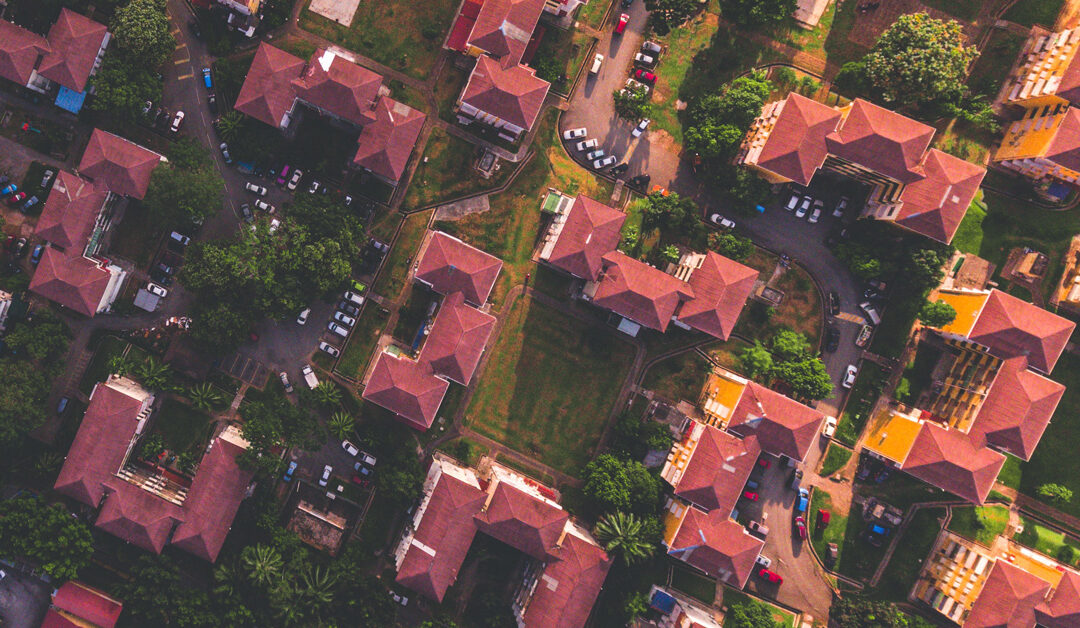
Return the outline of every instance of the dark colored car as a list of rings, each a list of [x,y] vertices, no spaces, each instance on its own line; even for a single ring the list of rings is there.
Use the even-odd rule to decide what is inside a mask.
[[[198,21],[193,20],[189,22],[189,27],[192,33],[197,40],[202,40],[202,36],[201,29],[199,25]]]
[[[337,306],[337,310],[338,310],[348,315],[348,316],[355,317],[359,315],[359,308],[355,305],[346,300],[342,300]]]
[[[830,314],[834,316],[838,315],[840,312],[840,301],[838,293],[835,291],[830,291],[828,295],[828,305]]]
[[[608,172],[613,175],[618,175],[623,173],[627,171],[629,167],[627,163],[621,163],[612,167]]]
[[[26,238],[18,238],[14,244],[12,249],[12,253],[13,257],[17,258],[23,258],[27,253],[27,242]]]
[[[31,196],[21,207],[21,211],[25,213],[36,206],[40,204],[41,202],[38,196]]]
[[[838,348],[840,340],[840,332],[836,327],[829,326],[826,331],[825,351],[830,353],[835,352]]]
[[[627,181],[627,185],[644,191],[648,186],[651,180],[651,175],[643,174],[641,175],[637,175],[631,178]]]
[[[646,70],[640,69],[636,69],[633,76],[635,80],[650,84],[654,84],[658,77],[652,72]]]
[[[216,100],[216,96],[214,94],[210,94],[208,98],[208,105],[210,112],[216,114],[218,111]]]

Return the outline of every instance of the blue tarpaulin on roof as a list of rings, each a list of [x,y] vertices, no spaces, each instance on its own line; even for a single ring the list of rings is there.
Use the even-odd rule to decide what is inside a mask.
[[[650,602],[650,607],[666,615],[667,614],[671,613],[674,608],[676,601],[672,596],[665,592],[657,589],[654,593]]]
[[[1070,186],[1060,182],[1055,182],[1050,184],[1047,190],[1047,194],[1059,200],[1065,199],[1071,191]]]
[[[61,86],[54,103],[59,107],[75,114],[79,113],[84,103],[86,95],[85,92],[75,92],[65,87]]]

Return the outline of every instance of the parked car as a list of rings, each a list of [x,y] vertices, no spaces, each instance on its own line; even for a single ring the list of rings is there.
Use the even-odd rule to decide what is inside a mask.
[[[20,208],[21,212],[25,213],[27,212],[41,203],[40,198],[36,196],[32,196],[25,201]]]
[[[825,560],[826,564],[829,566],[833,565],[838,557],[838,543],[829,543],[827,546]]]
[[[785,204],[785,209],[789,211],[794,210],[799,203],[800,199],[800,195],[794,193],[789,199],[786,205]]]
[[[275,218],[271,218],[268,229],[268,234],[272,234],[279,228],[281,224],[279,220]]]
[[[612,167],[608,172],[612,175],[619,175],[627,171],[629,167],[629,165],[625,163],[621,163]]]
[[[245,189],[250,192],[258,196],[265,196],[267,192],[266,188],[257,184],[250,182],[245,182]]]
[[[291,167],[287,164],[282,167],[282,168],[276,180],[276,182],[279,186],[284,185],[288,179],[288,174]]]
[[[824,424],[823,431],[823,436],[830,438],[834,436],[837,426],[837,421],[836,417],[827,416]]]
[[[858,369],[856,365],[850,364],[847,368],[842,384],[844,388],[848,389],[852,388],[858,373]]]
[[[576,149],[579,151],[583,151],[591,148],[595,148],[598,144],[598,139],[593,138],[578,142],[576,145]]]
[[[583,138],[587,136],[587,129],[583,127],[565,130],[562,137],[566,140],[575,140],[573,139]]]
[[[860,347],[865,347],[867,343],[868,343],[873,331],[872,325],[864,324],[861,329],[860,332],[855,341],[856,346]]]
[[[613,164],[618,161],[617,157],[613,155],[609,155],[593,162],[593,167],[596,169],[601,169],[608,166]]]
[[[647,188],[651,180],[650,175],[644,174],[637,175],[627,180],[627,185],[643,191]]]
[[[362,305],[364,302],[364,297],[363,297],[356,293],[351,291],[347,291],[343,293],[343,299],[352,303],[358,306]]]
[[[621,35],[624,31],[628,23],[630,16],[625,13],[621,13],[618,19],[614,30],[614,34]]]
[[[286,482],[286,483],[291,481],[294,473],[298,465],[297,461],[290,461],[286,471],[283,476],[282,481]]]
[[[277,209],[271,204],[260,198],[255,200],[254,204],[256,209],[267,212],[269,214],[273,214]]]
[[[796,511],[799,513],[805,513],[809,502],[809,491],[805,488],[798,488],[798,497],[796,501]]]
[[[644,69],[636,69],[633,74],[634,79],[646,83],[651,84],[656,83],[657,77],[654,73]]]
[[[359,313],[359,307],[349,301],[343,300],[338,303],[337,310],[338,310],[350,316],[355,318]]]
[[[327,326],[330,331],[344,338],[348,336],[348,328],[340,325],[335,322],[330,321]]]
[[[148,115],[153,107],[152,101],[146,100],[142,109],[142,113],[144,116]]]
[[[212,80],[211,69],[208,67],[202,69],[202,75],[204,84],[207,90],[213,90]]]
[[[799,490],[799,485],[803,476],[803,471],[800,469],[795,469],[792,473],[789,481],[789,485],[792,490]]]
[[[8,184],[0,190],[0,197],[5,197],[16,192],[18,188],[16,184]]]
[[[755,564],[767,570],[771,565],[772,562],[770,558],[759,554],[755,560]]]
[[[7,202],[9,206],[14,206],[18,204],[24,200],[27,196],[26,192],[18,192],[8,198]]]
[[[167,297],[168,291],[164,288],[152,282],[149,282],[146,287],[146,290],[152,294],[161,298]]]
[[[232,162],[231,156],[229,152],[227,143],[223,142],[219,145],[219,149],[223,156],[224,160],[226,164],[231,164]]]
[[[333,320],[337,321],[343,324],[348,327],[351,327],[355,324],[356,320],[342,312],[338,311],[333,314]]]
[[[590,70],[590,74],[596,75],[600,70],[605,57],[600,53],[596,53]]]
[[[171,133],[178,133],[179,129],[180,129],[184,119],[185,115],[183,111],[178,111],[175,115],[171,124],[170,129]]]
[[[216,101],[216,96],[211,93],[208,97],[208,109],[214,114],[218,113],[218,109]]]
[[[350,456],[355,457],[359,454],[359,448],[348,440],[343,440],[341,446]]]
[[[826,339],[824,348],[825,352],[831,353],[834,352],[838,349],[840,338],[840,333],[838,329],[830,325],[826,329]]]
[[[641,50],[654,56],[659,56],[662,50],[661,45],[655,42],[651,41],[646,41],[641,45]]]
[[[641,136],[650,124],[650,119],[646,118],[641,120],[638,124],[632,131],[632,136],[637,137]]]
[[[838,293],[835,291],[830,291],[828,295],[828,305],[830,314],[834,316],[838,315],[840,312],[840,301]]]
[[[57,415],[63,415],[67,408],[70,402],[69,397],[62,397],[59,401],[56,410]]]
[[[318,348],[323,351],[334,357],[339,357],[340,353],[338,348],[324,341],[320,341]]]
[[[807,537],[807,533],[805,521],[804,517],[801,515],[796,517],[795,522],[796,532],[799,538],[805,540]]]
[[[299,325],[305,325],[310,314],[312,308],[307,308],[302,310],[297,317],[296,322]]]
[[[874,326],[878,325],[881,321],[880,315],[874,305],[868,301],[859,304],[860,309]]]
[[[751,491],[743,491],[742,497],[750,501],[758,501],[759,497],[759,493]]]
[[[303,378],[309,389],[313,390],[319,386],[319,382],[312,368],[309,364],[304,364],[301,368],[301,373]]]
[[[248,203],[243,203],[240,207],[241,214],[244,221],[250,224],[254,222],[254,216]]]
[[[318,483],[320,487],[326,487],[327,485],[333,470],[332,466],[328,464],[324,466],[323,472],[320,478]]]
[[[13,258],[20,259],[26,256],[27,239],[24,237],[20,237],[15,241],[14,246],[12,252]]]
[[[38,243],[34,248],[30,258],[31,264],[35,266],[39,263],[44,251],[44,245]]]
[[[299,169],[295,169],[287,185],[287,189],[291,191],[296,189],[304,173]]]
[[[757,521],[751,521],[748,526],[750,531],[754,533],[763,538],[767,537],[769,529],[766,525],[761,522]]]
[[[833,217],[838,218],[842,217],[849,201],[849,200],[846,196],[840,198],[837,204],[832,213]]]
[[[771,583],[776,584],[782,584],[783,578],[778,574],[766,568],[761,568],[758,573],[758,576],[766,580]]]
[[[178,246],[182,249],[190,244],[190,237],[181,233],[176,231],[172,231],[169,236],[169,243],[174,244]]]
[[[829,524],[831,517],[830,511],[823,509],[818,509],[817,513],[818,517],[818,521],[820,526],[826,526]]]
[[[725,229],[734,229],[736,225],[735,222],[717,213],[715,213],[710,215],[709,220],[712,223]]]
[[[293,388],[288,378],[287,372],[283,371],[279,373],[279,378],[287,394],[293,392]]]
[[[591,151],[586,154],[586,159],[590,161],[598,159],[604,156],[606,153],[604,149],[597,149],[592,151]]]
[[[399,594],[392,591],[390,593],[391,597],[394,601],[402,606],[407,606],[408,602],[408,597]]]
[[[43,177],[40,186],[41,188],[45,189],[48,185],[55,173],[52,169],[48,169],[43,173]]]
[[[643,53],[636,53],[634,57],[634,62],[651,68],[656,62],[656,58],[650,55]]]
[[[771,462],[767,457],[762,457],[757,460],[757,465],[763,469],[767,469],[771,467]]]
[[[804,196],[801,203],[796,211],[795,216],[800,219],[806,216],[813,200],[808,196]]]
[[[823,201],[819,200],[815,200],[813,206],[811,214],[809,218],[809,224],[816,224],[819,220],[823,210]]]

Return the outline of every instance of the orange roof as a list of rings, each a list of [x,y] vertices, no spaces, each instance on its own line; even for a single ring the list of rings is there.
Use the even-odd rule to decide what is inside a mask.
[[[826,139],[830,154],[865,167],[904,183],[911,183],[924,177],[920,163],[934,134],[934,128],[902,115],[861,99],[856,99],[851,105],[839,131],[830,133]]]
[[[601,590],[612,562],[604,550],[571,533],[567,533],[561,546],[553,552],[557,558],[545,566],[540,583],[534,590],[524,614],[524,624],[528,626],[542,626],[546,628],[578,628],[586,625],[593,606]]]
[[[443,376],[463,385],[468,385],[486,346],[496,320],[493,316],[464,304],[464,296],[458,291],[444,298],[418,360],[430,365],[435,374]]]
[[[1066,569],[1054,591],[1045,602],[1036,607],[1035,612],[1038,624],[1047,628],[1075,628],[1080,625],[1080,574],[1070,569]]]
[[[244,451],[243,447],[221,437],[212,442],[210,451],[203,456],[184,503],[185,520],[176,530],[171,540],[172,544],[192,554],[210,562],[215,562],[222,548],[233,521],[253,476],[253,472],[239,467],[237,457]]]
[[[99,129],[94,129],[83,155],[78,168],[79,173],[92,179],[113,193],[130,196],[141,200],[145,196],[150,180],[152,172],[161,160],[161,156],[156,153],[123,138]]]
[[[973,341],[988,347],[993,354],[1004,359],[1016,357],[1025,357],[1029,366],[1045,373],[1051,373],[1076,326],[1073,322],[994,288],[989,296],[968,336]]]
[[[485,0],[479,10],[467,43],[485,51],[494,57],[499,58],[504,67],[516,66],[520,61],[544,8],[545,0]]]
[[[436,231],[432,234],[419,262],[415,275],[416,279],[429,285],[438,293],[446,295],[460,291],[468,302],[479,305],[485,303],[502,267],[502,261],[495,257],[445,233]]]
[[[792,180],[801,185],[808,185],[817,170],[823,163],[828,153],[825,137],[835,131],[842,114],[838,110],[792,92],[788,95],[757,160],[758,166]]]
[[[927,178],[907,184],[899,197],[903,203],[895,219],[896,223],[911,230],[946,244],[950,242],[980,186],[986,172],[985,168],[957,158],[935,149],[930,149],[922,165]]]
[[[52,608],[101,628],[113,628],[116,624],[122,611],[123,606],[121,602],[110,597],[106,594],[84,584],[73,581],[67,581],[52,594]]]
[[[46,247],[44,254],[34,273],[29,287],[31,291],[90,318],[96,314],[112,275],[95,261],[82,256],[82,250],[74,251],[67,254],[51,247]]]
[[[407,424],[417,429],[426,430],[435,420],[438,409],[449,386],[449,382],[434,375],[429,365],[419,363],[383,352],[379,354],[371,375],[363,393],[363,398],[391,411],[405,420]]]
[[[500,480],[495,488],[485,509],[473,518],[480,531],[520,550],[539,560],[548,560],[557,556],[555,550],[569,516],[564,510]]]
[[[1044,156],[1055,163],[1071,170],[1080,171],[1080,111],[1071,106],[1066,112],[1061,122],[1057,128]]]

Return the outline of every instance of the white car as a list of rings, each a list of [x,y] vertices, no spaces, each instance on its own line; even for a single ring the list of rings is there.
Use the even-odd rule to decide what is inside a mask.
[[[600,53],[596,53],[594,57],[593,63],[590,69],[590,73],[595,75],[600,71],[602,64],[604,60],[604,56]]]
[[[341,443],[343,448],[350,456],[355,457],[360,453],[358,447],[347,440],[345,440]]]
[[[626,88],[642,88],[647,92],[649,88],[648,86],[632,78],[628,78],[625,85]]]
[[[832,213],[833,217],[840,218],[842,217],[849,201],[848,197],[841,197],[837,204]]]
[[[639,122],[632,132],[632,137],[639,137],[646,130],[650,123],[650,119],[646,118]]]
[[[602,157],[606,154],[605,150],[601,149],[590,151],[590,152],[586,154],[586,159],[590,161],[596,160]]]
[[[796,211],[795,216],[800,219],[806,216],[813,200],[808,196],[804,196],[802,202]]]
[[[255,194],[258,196],[264,196],[267,192],[266,188],[262,186],[249,182],[245,183],[246,190]]]
[[[768,570],[772,563],[771,559],[763,555],[759,555],[754,562],[759,566]]]
[[[785,207],[786,210],[790,211],[795,209],[799,202],[800,198],[799,194],[793,194],[788,201]]]
[[[146,288],[148,292],[152,294],[161,298],[165,298],[169,292],[166,289],[153,282],[148,283]]]
[[[283,371],[279,373],[279,377],[281,382],[284,387],[286,392],[289,393],[293,392],[293,387],[289,381],[287,373]]]
[[[170,128],[171,132],[176,133],[178,132],[180,128],[185,117],[184,111],[179,111],[176,113]]]
[[[600,169],[609,166],[617,162],[617,157],[613,155],[610,155],[592,162],[595,169]]]
[[[307,321],[309,315],[311,311],[311,308],[307,308],[300,312],[296,320],[298,325],[305,325]]]
[[[598,139],[592,138],[593,139],[584,140],[577,143],[576,147],[578,151],[583,151],[588,149],[597,147],[598,143]]]
[[[649,55],[644,53],[636,53],[634,59],[635,63],[638,63],[643,65],[650,66],[654,65],[656,60],[655,57]]]
[[[712,214],[708,220],[712,223],[726,229],[735,229],[735,222],[719,214]]]
[[[654,56],[658,56],[662,49],[661,45],[655,42],[647,41],[642,44],[641,49],[644,52]]]
[[[852,388],[858,373],[858,369],[856,365],[852,364],[847,367],[845,376],[842,382],[842,386],[847,389]]]
[[[364,301],[364,297],[354,292],[350,291],[343,292],[343,298],[348,301],[358,306],[363,305]]]
[[[816,224],[819,220],[822,213],[823,207],[823,203],[820,199],[813,202],[813,209],[809,218],[809,223]]]
[[[295,169],[287,185],[287,189],[291,191],[296,189],[303,175],[302,169]]]
[[[281,224],[279,220],[275,218],[270,220],[270,224],[268,229],[268,233],[272,234],[279,228]]]
[[[320,341],[318,348],[321,350],[334,357],[339,357],[340,353],[338,348],[324,341]]]
[[[570,129],[563,133],[563,138],[566,140],[572,140],[587,137],[587,130],[584,126],[580,128]]]
[[[254,203],[255,207],[260,210],[264,211],[272,215],[275,211],[275,207],[271,204],[267,202],[262,199],[256,199]]]
[[[331,465],[324,465],[323,473],[318,483],[321,488],[327,486],[329,480],[333,469]]]
[[[348,328],[331,321],[328,323],[327,328],[332,332],[344,338],[348,336]]]
[[[837,427],[837,418],[827,415],[822,434],[827,438],[833,437]]]
[[[348,327],[352,327],[357,320],[340,311],[336,311],[333,316],[333,319],[343,324]]]

